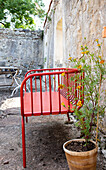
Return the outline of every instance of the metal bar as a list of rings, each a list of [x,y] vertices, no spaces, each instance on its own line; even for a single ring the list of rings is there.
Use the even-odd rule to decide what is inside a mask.
[[[67,89],[68,101],[68,113],[70,110],[70,106],[69,93],[69,75],[67,73]]]
[[[76,88],[77,94],[77,98],[80,99],[80,92],[79,88]],[[82,84],[77,83],[77,87],[81,85]]]
[[[30,84],[31,96],[31,106],[32,116],[33,114],[33,93],[32,80],[32,76],[30,79]]]
[[[69,113],[70,111],[70,105],[69,92],[69,87],[68,89],[69,85],[69,79],[68,81],[69,77],[69,74],[67,74],[67,89],[68,101],[68,112],[67,113],[68,121],[70,121]]]
[[[84,81],[83,82],[82,85],[83,83],[83,103],[84,101]],[[84,75],[85,76],[83,71],[83,81],[84,80]]]
[[[26,123],[28,123],[28,117],[26,117]]]
[[[54,75],[54,91],[56,91],[56,75]]]
[[[52,72],[58,70],[59,70],[58,72],[58,74],[60,72],[60,73],[64,73],[62,72],[64,71],[65,73],[68,72],[66,73],[71,72],[73,72],[78,71],[79,73],[78,69],[72,68],[67,68],[69,69],[65,68],[51,68],[47,69],[39,69],[29,70],[25,75],[25,79],[29,73],[33,74],[30,72],[34,72],[39,71],[41,75],[42,71],[45,73],[47,73],[44,71],[52,71],[51,73],[54,73]],[[59,71],[62,70],[63,70],[63,71],[61,71],[61,72]],[[68,70],[69,71],[67,71],[67,70]],[[38,74],[39,74],[39,73],[38,72]]]
[[[81,86],[80,95],[80,99],[82,102],[82,74],[81,76]]]
[[[46,75],[45,76],[45,91],[47,91],[47,86]]]
[[[72,84],[72,92],[74,95],[75,91],[75,81],[73,79]],[[75,78],[75,74],[72,74],[73,78]]]
[[[23,92],[24,86],[23,84],[23,88],[20,88],[20,92],[21,102],[21,115],[24,116],[24,103]]]
[[[49,74],[49,90],[50,102],[50,112],[52,115],[52,102],[51,89],[51,76]]]
[[[76,105],[78,100],[77,97],[77,74],[74,76],[76,76],[75,81],[75,97]]]
[[[63,84],[62,79],[63,81],[63,76],[61,76],[61,84]]]
[[[22,116],[21,120],[22,118],[21,122],[22,120],[22,142],[23,156],[23,166],[25,169],[26,165],[26,152],[25,139],[25,129],[24,120],[24,116]]]
[[[59,113],[61,113],[61,104],[60,91],[60,87],[59,89]],[[59,74],[58,75],[58,87],[60,85],[60,81]]]
[[[81,97],[80,98],[83,104],[84,98],[84,82],[82,82],[82,81],[84,78],[84,72],[80,73],[83,74],[81,76],[81,96],[80,94]]]
[[[36,76],[35,77],[35,92],[37,92],[37,87]],[[35,71],[35,73],[36,73],[36,72]]]
[[[43,107],[42,94],[42,77],[40,75],[40,97],[41,109],[41,116],[43,113]]]
[[[25,92],[26,90],[26,81],[25,83]]]

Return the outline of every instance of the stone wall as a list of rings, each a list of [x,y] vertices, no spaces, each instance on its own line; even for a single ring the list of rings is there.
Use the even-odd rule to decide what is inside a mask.
[[[67,59],[69,52],[73,57],[80,56],[81,46],[82,45],[84,44],[84,37],[86,37],[86,41],[87,45],[91,48],[95,41],[95,39],[99,39],[101,43],[102,42],[105,40],[102,37],[102,30],[104,25],[105,27],[106,21],[105,23],[106,19],[105,0],[67,0],[63,1],[64,11],[63,16],[64,14],[65,22],[65,41],[66,47],[65,52],[66,56],[65,56]]]
[[[84,43],[84,37],[86,37],[86,42],[89,47],[93,47],[91,45],[95,43],[95,39],[99,39],[103,44],[104,45],[103,50],[104,52],[106,45],[106,39],[102,39],[102,30],[104,25],[105,27],[106,23],[106,11],[105,0],[54,0],[52,3],[49,13],[50,18],[51,16],[51,21],[47,21],[45,24],[44,29],[44,35],[47,42],[52,42],[52,50],[51,52],[49,46],[45,46],[45,50],[46,52],[45,57],[47,57],[51,67],[53,66],[55,67],[57,66],[56,62],[56,55],[55,51],[59,54],[60,54],[60,49],[55,49],[57,48],[56,43],[59,43],[55,41],[56,39],[56,31],[59,20],[62,19],[62,28],[63,42],[63,59],[62,66],[66,65],[66,62],[69,57],[69,55],[72,57],[79,57],[81,54],[81,47]],[[51,57],[52,55],[52,61],[51,59],[50,55]],[[61,65],[61,60],[60,63]]]
[[[44,55],[46,59],[47,57],[47,62],[45,66],[53,68],[52,67],[58,66],[58,67],[62,65],[60,64],[58,58],[56,61],[56,51],[59,51],[55,49],[58,47],[57,46],[56,42],[59,43],[55,40],[57,40],[56,33],[57,35],[56,27],[57,29],[57,24],[62,17],[62,0],[60,0],[60,3],[59,0],[54,1],[52,2],[50,10],[48,14],[51,19],[52,20],[47,20],[47,21],[44,26]]]
[[[29,69],[42,67],[44,63],[43,50],[43,32],[41,31],[34,31],[18,29],[13,30],[7,29],[1,29],[0,27],[0,65],[12,66],[16,66],[20,68],[21,69],[27,70]]]
[[[45,66],[52,67],[59,67],[63,66],[63,67],[68,65],[68,60],[69,56],[73,57],[73,58],[82,56],[81,55],[81,45],[84,45],[84,39],[86,36],[86,43],[88,47],[90,47],[91,51],[93,51],[96,44],[96,49],[97,47],[96,41],[94,40],[99,39],[100,44],[102,41],[102,53],[105,60],[106,60],[105,53],[106,55],[106,38],[102,38],[102,31],[104,26],[106,26],[106,5],[105,0],[53,0],[48,14],[51,18],[51,21],[47,20],[44,26],[44,41],[45,47],[44,54],[47,59],[47,63],[50,63]],[[59,27],[58,22],[59,24],[60,20],[62,20],[62,24],[59,30],[63,31],[61,33],[62,38],[58,39],[60,32],[57,36],[57,27]],[[63,47],[64,48],[60,49],[58,45],[62,39]],[[105,112],[105,117],[103,123],[106,128],[106,114]],[[59,62],[59,64],[57,59],[60,54],[60,58]],[[61,53],[61,49],[62,50],[64,51]],[[62,62],[61,61],[61,57],[62,57]],[[50,49],[50,45],[51,43],[51,47]]]

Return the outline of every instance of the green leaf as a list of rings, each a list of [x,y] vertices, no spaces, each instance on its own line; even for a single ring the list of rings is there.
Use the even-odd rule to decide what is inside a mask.
[[[43,8],[44,8],[44,3],[43,5],[42,0],[0,0],[0,22],[3,23],[4,27],[6,28],[10,28],[12,24],[12,28],[14,26],[16,28],[28,28],[35,27],[35,25],[33,17],[36,15],[40,18],[43,19],[45,15],[45,12]],[[12,21],[8,22],[7,21],[8,15],[10,15],[10,20]]]

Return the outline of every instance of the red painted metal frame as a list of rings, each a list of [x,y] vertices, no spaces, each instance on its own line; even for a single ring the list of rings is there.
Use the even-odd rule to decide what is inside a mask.
[[[25,169],[26,165],[26,156],[25,137],[25,128],[24,117],[26,117],[26,121],[28,116],[32,116],[45,115],[54,114],[67,113],[68,120],[70,120],[69,116],[69,112],[70,113],[74,112],[70,103],[71,102],[73,102],[75,105],[76,107],[78,100],[76,101],[77,96],[81,100],[83,105],[84,101],[84,91],[82,95],[77,88],[77,80],[74,82],[69,83],[69,78],[71,74],[73,76],[80,73],[83,75],[80,76],[81,82],[81,90],[85,91],[84,90],[84,84],[82,81],[82,80],[84,77],[84,73],[81,73],[78,69],[62,68],[51,68],[49,69],[37,69],[28,71],[25,75],[25,77],[21,85],[20,91],[21,105],[22,126],[22,139],[23,157],[23,166]],[[57,86],[59,87],[60,84],[65,82],[66,90],[66,91],[69,96],[64,98],[64,94],[62,97],[61,93],[60,88],[58,88],[58,92],[56,92],[56,75],[57,77]],[[45,113],[44,114],[43,108],[45,101],[43,101],[44,97],[44,94],[49,94],[49,103],[47,103],[49,106],[49,110],[45,111]],[[53,99],[53,94],[55,98],[55,94],[58,94],[58,103],[57,101],[58,107],[59,108],[57,111],[53,110]],[[38,94],[40,102],[39,106],[40,108],[40,112],[36,113],[34,107],[36,107],[38,106],[35,106],[35,98]],[[68,107],[67,110],[63,111],[63,107],[61,104],[63,98],[68,102],[67,107]],[[45,78],[45,92],[42,92],[42,79],[43,75]],[[40,92],[37,92],[37,85],[36,78],[39,77],[40,85]],[[26,92],[27,90],[26,86],[27,80],[30,80],[30,93]],[[31,107],[31,111],[27,113],[25,113],[25,102],[30,102],[27,104],[27,108],[30,107]],[[76,96],[70,95],[68,86],[73,86],[72,89],[73,93]],[[54,76],[53,80],[54,82],[54,88],[53,86],[54,92],[52,92],[52,87],[51,76]],[[47,76],[50,78],[48,78],[49,82],[49,92],[47,92]],[[34,82],[35,86],[35,92],[33,92],[33,81],[36,81]],[[25,94],[29,96],[30,97],[24,98]],[[65,73],[66,76],[61,76],[62,73]],[[24,101],[24,100],[28,100],[29,101]],[[77,108],[80,109],[80,107]],[[34,80],[33,78],[34,76]]]

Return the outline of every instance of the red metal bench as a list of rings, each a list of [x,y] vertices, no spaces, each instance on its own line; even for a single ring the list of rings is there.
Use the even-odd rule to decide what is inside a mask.
[[[31,70],[26,73],[25,78],[22,83],[21,86],[20,90],[21,104],[22,127],[22,138],[23,158],[23,167],[26,167],[26,158],[25,137],[25,132],[24,117],[35,116],[46,115],[50,115],[50,114],[54,115],[59,114],[67,114],[68,120],[70,120],[69,113],[70,113],[74,112],[75,108],[80,109],[81,105],[77,106],[78,101],[80,100],[83,105],[84,99],[84,95],[83,90],[84,92],[83,81],[84,73],[80,72],[81,71],[77,69],[63,68],[54,68],[52,69],[41,69]],[[81,86],[81,90],[78,90],[80,89],[76,87]],[[79,81],[78,79],[79,76]]]

